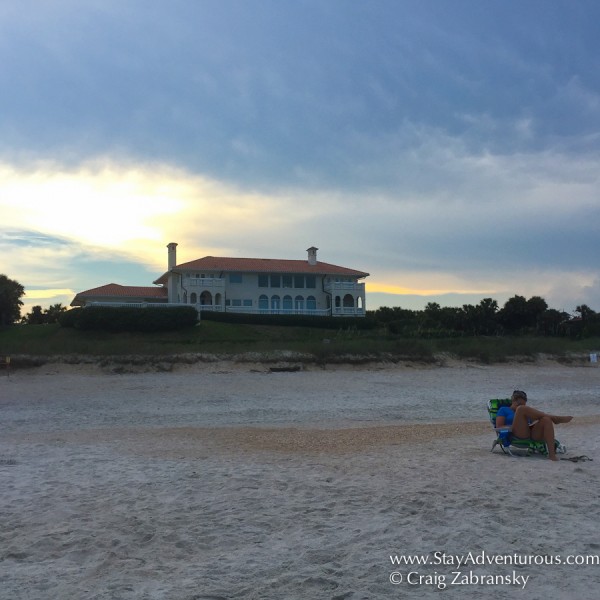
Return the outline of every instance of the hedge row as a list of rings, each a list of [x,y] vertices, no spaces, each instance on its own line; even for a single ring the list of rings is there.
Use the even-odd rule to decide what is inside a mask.
[[[333,329],[357,329],[361,330],[374,328],[378,325],[372,318],[366,317],[357,318],[349,317],[328,317],[304,315],[282,315],[239,313],[215,312],[202,312],[202,320],[208,320],[228,323],[243,324],[288,326]]]
[[[198,314],[194,307],[183,307],[161,308],[149,307],[145,308],[131,307],[103,307],[88,307],[69,310],[60,317],[59,322],[63,327],[71,327],[81,330],[97,330],[115,332],[133,331],[140,332],[151,332],[175,330],[190,327],[196,324],[198,320]]]

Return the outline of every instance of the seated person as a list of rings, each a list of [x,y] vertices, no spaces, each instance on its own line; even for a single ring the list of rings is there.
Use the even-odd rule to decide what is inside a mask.
[[[509,427],[513,437],[521,439],[530,439],[538,441],[543,441],[547,444],[549,458],[554,461],[558,460],[556,456],[555,447],[554,425],[572,421],[572,416],[561,416],[549,415],[527,405],[527,395],[524,391],[514,390],[511,399],[511,407],[503,406],[498,411],[496,419],[496,428]]]

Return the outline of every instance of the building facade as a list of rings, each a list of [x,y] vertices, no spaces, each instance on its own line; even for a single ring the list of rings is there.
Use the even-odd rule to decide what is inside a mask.
[[[370,275],[365,272],[317,261],[317,247],[308,248],[306,260],[265,259],[216,257],[209,256],[181,264],[177,264],[177,243],[169,243],[168,248],[168,270],[155,281],[157,288],[127,288],[132,303],[137,289],[136,304],[142,292],[148,296],[148,289],[157,291],[154,302],[165,302],[171,305],[193,305],[199,312],[208,311],[266,314],[301,314],[319,316],[347,316],[360,317],[365,315],[365,284],[361,280]],[[118,288],[124,293],[124,286],[109,285],[79,293],[71,305],[106,304],[131,304],[125,296],[99,298],[103,291],[111,292]]]

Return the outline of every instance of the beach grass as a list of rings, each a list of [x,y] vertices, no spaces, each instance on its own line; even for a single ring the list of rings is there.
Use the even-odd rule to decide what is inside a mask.
[[[592,349],[600,347],[600,340],[596,338],[590,338],[582,340],[575,340],[563,337],[507,336],[500,337],[496,336],[492,337],[479,336],[479,337],[444,338],[431,341],[436,353],[444,352],[462,358],[472,358],[484,363],[496,363],[505,361],[518,356],[522,360],[533,359],[542,353],[563,362],[569,362],[573,355],[585,354],[595,351]]]
[[[0,331],[0,356],[11,355],[53,356],[60,355],[163,355],[187,353],[238,354],[247,352],[266,353],[287,351],[312,355],[317,360],[330,362],[354,357],[354,360],[413,360],[429,363],[441,354],[488,363],[499,363],[518,356],[521,360],[533,359],[540,354],[547,354],[567,363],[573,355],[599,351],[600,337],[578,340],[562,337],[500,337],[404,338],[390,335],[382,330],[332,330],[304,327],[238,324],[204,321],[197,326],[179,331],[155,333],[116,333],[81,331],[56,325],[18,325]]]

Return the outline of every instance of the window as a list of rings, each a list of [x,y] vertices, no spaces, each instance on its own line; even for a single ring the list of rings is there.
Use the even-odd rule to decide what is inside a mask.
[[[240,273],[230,273],[229,276],[229,282],[232,284],[241,284],[242,282],[242,274]]]
[[[244,299],[243,302],[243,306],[246,307],[252,307],[253,303],[251,299]]]
[[[259,310],[262,311],[268,311],[269,305],[269,300],[267,296],[262,294],[259,298]]]
[[[283,297],[283,310],[286,311],[290,311],[291,313],[293,306],[293,301],[291,296],[287,295]]]
[[[280,288],[281,286],[281,279],[280,275],[271,275],[270,282],[271,280],[271,287],[274,288]]]
[[[275,295],[271,297],[271,309],[274,310],[279,310],[281,307],[281,303],[279,295]]]
[[[194,292],[192,292],[190,298],[190,303],[192,304],[196,304],[197,302],[197,294]]]
[[[310,310],[316,310],[316,300],[314,296],[308,296],[307,301],[307,309]]]
[[[295,275],[294,278],[294,287],[297,288],[304,288],[304,276],[302,275]]]
[[[307,275],[306,278],[306,288],[316,288],[316,276],[312,275]]]
[[[241,300],[242,299],[232,299],[231,304],[231,305],[235,307],[239,307],[242,305]]]
[[[258,287],[268,287],[269,285],[269,276],[265,274],[259,274],[258,277]]]
[[[293,279],[292,275],[282,275],[282,287],[285,288],[292,288]]]
[[[298,295],[297,297],[296,295],[294,302],[296,311],[303,311],[304,309],[304,299],[302,296]]]

